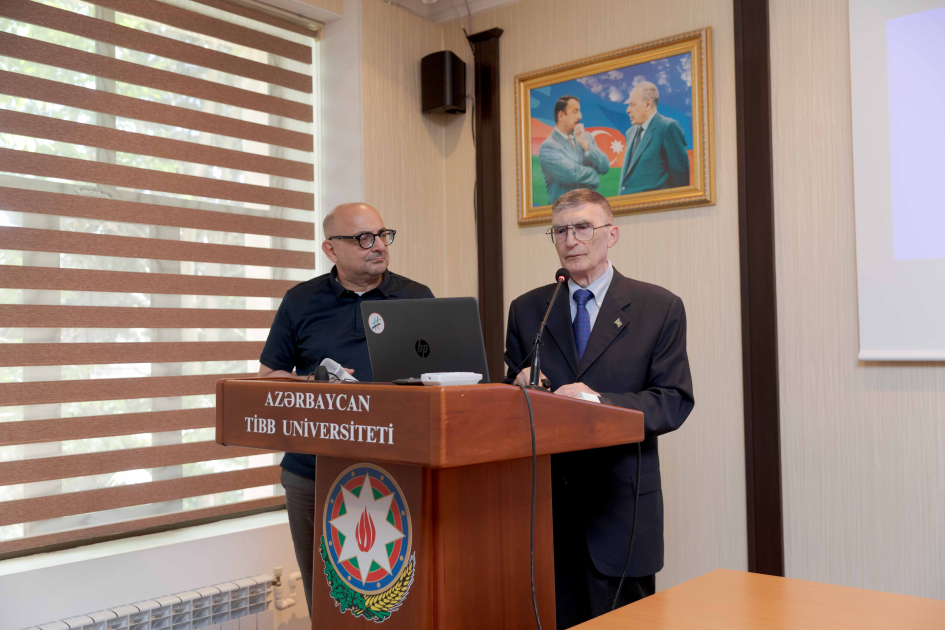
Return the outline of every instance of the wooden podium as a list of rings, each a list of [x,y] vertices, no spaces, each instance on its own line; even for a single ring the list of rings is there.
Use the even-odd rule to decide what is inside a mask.
[[[371,629],[378,620],[391,630],[536,628],[530,588],[529,540],[532,476],[530,421],[525,398],[519,387],[497,384],[439,387],[362,383],[305,382],[297,379],[224,379],[217,383],[217,443],[318,455],[317,467],[312,629]],[[543,628],[555,628],[555,607],[550,454],[643,441],[643,413],[530,390],[535,421],[537,460],[537,486],[535,524],[535,587]]]

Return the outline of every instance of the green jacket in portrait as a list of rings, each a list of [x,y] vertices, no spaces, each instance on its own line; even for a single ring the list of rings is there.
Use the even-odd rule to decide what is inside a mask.
[[[621,172],[619,194],[623,195],[648,191],[688,186],[690,182],[689,161],[685,136],[681,126],[676,120],[655,113],[634,152],[630,155],[633,141],[642,126],[634,125],[626,132],[627,151]]]

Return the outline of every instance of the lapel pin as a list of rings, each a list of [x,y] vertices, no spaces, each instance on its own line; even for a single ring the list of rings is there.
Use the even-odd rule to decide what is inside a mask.
[[[622,322],[620,318],[619,318],[615,320],[614,323],[618,328],[622,325]]]

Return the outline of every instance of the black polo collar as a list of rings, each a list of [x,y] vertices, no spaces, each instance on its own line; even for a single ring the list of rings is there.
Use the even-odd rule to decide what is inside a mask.
[[[356,294],[343,286],[338,279],[337,271],[337,267],[334,265],[329,275],[329,282],[333,293],[338,300],[347,292],[349,292],[356,296]],[[363,295],[368,295],[374,291],[378,291],[383,295],[385,299],[389,297],[391,281],[391,275],[389,270],[385,270],[381,283],[376,287]]]

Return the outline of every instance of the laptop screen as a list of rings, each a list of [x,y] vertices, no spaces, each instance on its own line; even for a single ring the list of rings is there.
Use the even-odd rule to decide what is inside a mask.
[[[482,382],[489,382],[489,378],[477,301],[474,297],[446,298],[367,301],[361,303],[361,312],[375,382],[386,382],[406,378],[419,378],[423,373],[440,372],[475,372],[483,375]]]

